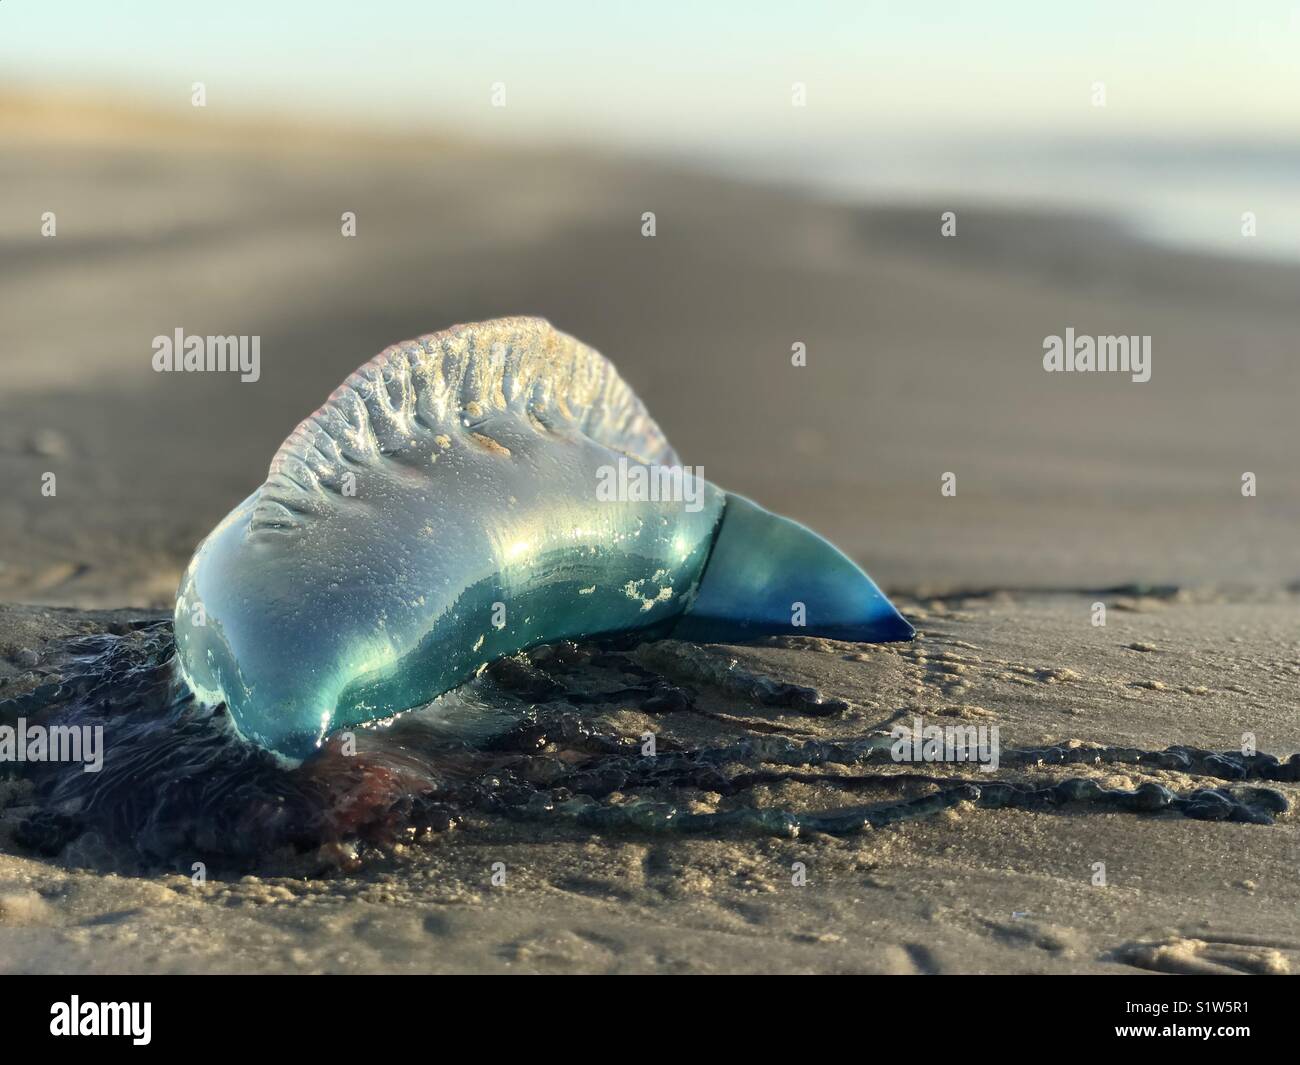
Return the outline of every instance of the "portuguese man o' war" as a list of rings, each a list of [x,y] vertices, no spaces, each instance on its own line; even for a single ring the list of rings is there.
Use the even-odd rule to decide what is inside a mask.
[[[704,481],[681,462],[640,401],[603,356],[537,318],[509,318],[458,327],[389,348],[361,367],[291,434],[273,458],[267,480],[203,539],[180,582],[174,618],[178,662],[189,687],[204,703],[224,703],[243,737],[290,759],[306,758],[329,734],[426,704],[496,660],[554,640],[632,631],[696,641],[739,642],[770,635],[795,634],[864,642],[909,640],[915,632],[862,569],[814,532]]]

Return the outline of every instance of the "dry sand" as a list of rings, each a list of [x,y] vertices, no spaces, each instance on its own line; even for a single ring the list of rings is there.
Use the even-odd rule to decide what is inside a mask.
[[[0,600],[82,607],[166,606],[196,540],[259,481],[279,440],[356,365],[387,343],[464,320],[536,312],[608,353],[645,399],[684,457],[715,481],[819,528],[865,564],[923,630],[913,647],[819,644],[713,649],[775,679],[809,683],[852,704],[841,722],[789,717],[713,691],[714,710],[802,736],[859,734],[903,714],[1000,724],[1004,745],[1068,741],[1237,748],[1245,731],[1275,755],[1300,749],[1294,698],[1300,667],[1294,407],[1300,268],[1193,257],[1144,247],[1106,224],[937,205],[934,211],[854,210],[642,163],[339,134],[285,138],[146,121],[80,110],[38,123],[21,100],[0,108],[5,196],[0,205]],[[9,836],[25,795],[6,784],[0,820],[0,967],[12,971],[1133,971],[1288,971],[1300,965],[1296,814],[1264,827],[1069,809],[1048,813],[973,809],[846,839],[667,841],[474,825],[357,877],[192,884],[183,876],[110,877],[22,854]],[[1152,381],[1044,374],[1041,339],[1064,330],[1153,335]],[[151,371],[151,338],[176,330],[263,337],[259,383]],[[0,696],[38,684],[47,640],[103,618],[6,607],[0,614]],[[761,801],[813,810],[845,801],[834,789],[785,784]],[[1088,769],[1114,786],[1156,779],[1183,791],[1201,780]],[[959,238],[939,238],[938,209],[959,210]],[[1178,592],[1096,591],[1119,583],[1178,586]],[[636,732],[643,723],[631,710],[603,723]],[[340,236],[339,214],[357,211],[359,236]],[[58,237],[39,236],[42,211],[57,212]],[[1259,497],[1240,496],[1241,472],[1258,474]],[[57,497],[40,496],[41,473],[57,473]],[[957,497],[939,495],[943,472],[957,472]],[[645,210],[657,212],[658,236],[640,237]],[[807,344],[808,366],[790,367],[792,343]],[[1094,600],[1110,606],[1105,628],[1090,624]],[[506,862],[507,885],[489,886],[492,862]],[[790,884],[795,861],[807,864],[808,885]],[[1096,861],[1106,862],[1108,886],[1090,884]]]

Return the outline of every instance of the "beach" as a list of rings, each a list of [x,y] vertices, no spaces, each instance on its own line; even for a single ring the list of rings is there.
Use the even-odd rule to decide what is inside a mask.
[[[59,666],[59,639],[169,612],[181,573],[199,539],[262,480],[279,442],[354,369],[388,344],[469,320],[538,314],[610,357],[683,457],[711,480],[820,531],[868,570],[919,630],[913,645],[860,645],[796,639],[689,651],[845,701],[842,716],[810,719],[693,679],[702,705],[731,721],[657,718],[667,733],[702,742],[749,722],[796,739],[844,739],[916,717],[999,726],[1002,744],[1241,749],[1244,734],[1281,759],[1300,749],[1294,698],[1300,667],[1300,477],[1293,463],[1300,266],[1163,249],[1143,243],[1109,220],[936,202],[932,210],[822,202],[801,192],[591,152],[491,148],[450,138],[250,124],[13,96],[0,99],[4,184],[0,229],[0,699],[35,689]],[[936,817],[844,837],[685,839],[473,824],[350,875],[216,879],[197,886],[183,873],[110,874],[27,852],[12,837],[31,795],[0,780],[0,969],[11,972],[1134,972],[1290,972],[1300,965],[1294,808],[1266,826],[1065,805],[1051,810],[954,808]],[[1044,339],[1066,333],[1150,337],[1150,375],[1044,372]],[[259,337],[260,374],[155,372],[152,343],[176,332]],[[1151,766],[1069,765],[1009,770],[1018,780],[1055,781],[1073,773],[1122,790],[1153,780],[1181,793],[1207,782]],[[845,804],[842,788],[787,782],[758,793],[760,803],[809,810]],[[637,736],[647,723],[635,708],[607,707],[601,726]],[[1272,783],[1293,805],[1300,787]]]

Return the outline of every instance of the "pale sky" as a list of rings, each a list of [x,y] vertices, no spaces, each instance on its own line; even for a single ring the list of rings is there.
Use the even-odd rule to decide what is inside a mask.
[[[180,0],[4,0],[0,5],[0,82],[142,96],[186,106],[192,81],[205,82],[209,108],[256,108],[465,130],[480,136],[577,139],[652,150],[799,144],[911,134],[929,138],[1006,134],[1286,140],[1300,136],[1300,3],[1209,0],[1095,2],[781,2],[470,2],[242,0],[208,3]],[[792,83],[807,84],[807,107],[791,107]],[[1107,108],[1091,106],[1091,88],[1105,81]],[[506,107],[490,106],[495,82],[505,83]]]

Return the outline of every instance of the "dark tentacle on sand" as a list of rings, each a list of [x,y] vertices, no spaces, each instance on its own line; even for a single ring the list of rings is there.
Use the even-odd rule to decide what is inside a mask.
[[[723,744],[691,746],[663,736],[653,758],[643,755],[639,738],[599,730],[588,717],[593,706],[635,705],[643,714],[695,713],[696,692],[636,663],[627,641],[554,645],[498,664],[471,685],[465,697],[501,711],[505,725],[476,744],[440,739],[417,710],[389,728],[357,731],[353,753],[346,737],[334,737],[301,766],[292,769],[233,734],[221,709],[202,709],[174,679],[170,623],[145,616],[105,632],[68,639],[47,649],[47,678],[0,704],[0,722],[103,726],[106,747],[102,772],[43,762],[18,767],[33,785],[16,838],[23,846],[79,864],[112,868],[185,867],[199,859],[214,871],[350,869],[407,842],[462,825],[489,830],[493,819],[538,821],[604,833],[749,835],[852,834],[933,816],[964,803],[976,809],[1052,810],[1066,805],[1268,825],[1288,804],[1280,792],[1248,782],[1300,780],[1300,760],[1176,746],[1157,751],[1115,746],[1055,746],[1002,750],[1000,768],[1030,774],[1024,779],[992,779],[988,774],[946,766],[915,773],[892,762],[886,733],[826,742],[751,731]],[[800,685],[781,684],[732,668],[718,687],[724,693],[814,718],[836,713],[846,705]],[[1128,789],[1107,787],[1090,778],[1041,779],[1032,773],[1068,765],[1115,765],[1229,782],[1180,792],[1152,780]],[[755,790],[788,784],[816,785],[837,792],[878,792],[882,801],[828,809],[792,809],[760,804]],[[704,813],[687,808],[691,795],[719,796],[728,808]]]

